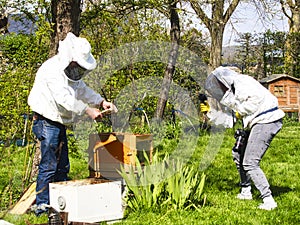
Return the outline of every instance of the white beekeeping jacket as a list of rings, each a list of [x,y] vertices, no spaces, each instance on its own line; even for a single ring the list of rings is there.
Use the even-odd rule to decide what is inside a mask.
[[[89,104],[94,104],[92,105],[100,104],[104,99],[98,94],[86,85],[82,80],[74,81],[70,80],[65,74],[64,70],[74,58],[68,47],[70,41],[66,38],[63,42],[61,40],[58,54],[44,62],[37,72],[33,86],[33,87],[28,98],[28,103],[32,111],[33,111],[53,121],[59,122],[63,124],[69,124],[73,122],[75,116],[84,114],[85,111]]]
[[[223,67],[219,67],[211,73],[207,79],[205,89],[224,106],[229,108],[235,112],[237,112],[242,116],[243,120],[244,127],[251,127],[257,123],[267,123],[275,121],[284,117],[284,112],[278,108],[278,102],[277,98],[273,95],[263,86],[257,81],[253,78],[249,76],[240,74],[230,69]],[[228,90],[223,92],[218,91],[221,89],[216,80],[222,83]],[[219,97],[221,92],[223,96]],[[213,108],[212,113],[214,110],[219,111]]]

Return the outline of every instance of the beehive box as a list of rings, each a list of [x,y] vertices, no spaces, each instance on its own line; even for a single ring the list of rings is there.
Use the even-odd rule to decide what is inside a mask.
[[[152,152],[153,148],[152,139],[152,135],[148,134],[142,134],[114,133],[100,133],[98,134],[90,134],[89,141],[89,146],[88,150],[89,156],[89,167],[90,177],[113,179],[117,179],[121,177],[118,171],[120,171],[122,165],[126,170],[130,167],[135,166],[136,156],[142,164],[145,161],[144,154],[145,151],[150,161],[152,160]]]
[[[81,180],[60,182],[50,183],[49,185],[50,205],[59,212],[68,212],[68,221],[73,222],[95,223],[96,222],[116,220],[123,218],[122,203],[122,190],[121,181],[112,181],[90,178]]]

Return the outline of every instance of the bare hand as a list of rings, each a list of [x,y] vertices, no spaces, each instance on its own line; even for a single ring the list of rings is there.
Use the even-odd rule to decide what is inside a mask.
[[[102,118],[102,115],[99,109],[95,108],[91,108],[89,106],[86,110],[86,114],[91,118],[94,120],[97,118]]]
[[[105,109],[110,109],[112,113],[114,113],[118,112],[118,111],[117,107],[113,104],[114,103],[108,102],[104,100],[101,104],[103,108],[103,109],[107,110]]]

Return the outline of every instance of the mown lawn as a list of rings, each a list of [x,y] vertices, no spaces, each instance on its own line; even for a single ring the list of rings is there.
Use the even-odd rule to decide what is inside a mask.
[[[286,121],[283,128],[273,141],[262,162],[261,166],[265,172],[269,180],[274,197],[278,204],[278,208],[272,211],[264,211],[256,208],[261,202],[258,191],[254,188],[254,199],[250,201],[242,201],[235,198],[239,191],[238,182],[238,174],[231,157],[231,150],[234,140],[231,130],[227,132],[221,147],[213,161],[204,172],[207,176],[204,190],[205,196],[205,204],[197,210],[185,210],[161,209],[145,210],[134,212],[126,212],[124,219],[114,224],[158,224],[162,225],[175,224],[212,224],[223,225],[228,224],[255,225],[276,224],[287,225],[300,224],[300,215],[299,211],[300,199],[300,184],[299,180],[300,174],[300,141],[299,137],[300,133],[300,123]],[[32,223],[47,223],[47,217],[37,218],[32,214],[28,214],[20,216],[5,214],[4,219],[14,224],[25,224],[26,219]],[[85,166],[82,161],[72,159],[72,168],[71,177],[78,177],[79,171],[84,171]],[[199,145],[199,153],[196,151],[191,159],[191,164],[197,166],[203,148]],[[82,172],[81,177],[87,174]],[[105,221],[100,224],[106,224]]]

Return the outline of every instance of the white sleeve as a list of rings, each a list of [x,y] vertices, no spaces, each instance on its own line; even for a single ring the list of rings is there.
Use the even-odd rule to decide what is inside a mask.
[[[97,93],[92,89],[86,85],[83,81],[79,81],[78,88],[78,89],[76,90],[77,98],[88,104],[92,104],[97,105],[95,104],[100,104],[104,99],[101,95]]]

